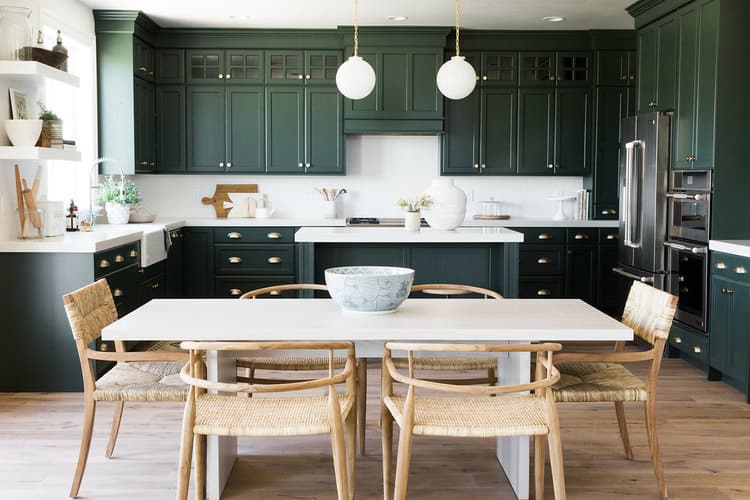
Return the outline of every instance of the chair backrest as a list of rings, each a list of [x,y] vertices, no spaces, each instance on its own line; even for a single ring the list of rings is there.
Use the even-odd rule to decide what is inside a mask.
[[[101,330],[118,319],[117,312],[111,292],[106,279],[100,279],[94,283],[63,296],[64,305],[74,339],[81,342],[85,345],[95,340],[101,336]]]
[[[324,285],[316,284],[287,284],[281,285],[271,286],[249,291],[238,297],[241,299],[254,299],[257,297],[264,295],[277,295],[284,291],[309,290],[324,291],[328,292],[328,288]]]
[[[353,343],[349,342],[203,342],[187,341],[180,344],[182,348],[190,351],[190,361],[182,370],[180,374],[183,381],[197,388],[230,393],[266,393],[299,391],[323,387],[329,387],[332,391],[335,385],[342,383],[347,383],[347,391],[353,394],[355,389],[354,382],[355,352]],[[286,383],[260,384],[211,382],[205,378],[205,373],[199,366],[202,361],[204,353],[211,351],[230,351],[238,353],[245,351],[254,351],[253,355],[257,355],[257,351],[292,351],[294,350],[319,351],[327,351],[329,362],[327,377]],[[344,368],[336,374],[334,362],[334,352],[342,350],[347,352],[347,361]]]
[[[450,296],[468,294],[476,294],[481,295],[485,298],[502,299],[502,295],[492,290],[469,285],[453,284],[423,284],[412,286],[411,293],[420,292],[430,294]]]
[[[516,393],[528,391],[534,391],[538,393],[555,384],[560,378],[558,370],[553,366],[552,353],[561,350],[562,346],[556,343],[522,344],[455,344],[387,342],[383,358],[384,394],[392,391],[391,379],[410,386],[410,391],[414,388],[420,388],[445,392],[472,394],[495,394]],[[454,384],[421,379],[414,377],[414,355],[415,351],[422,353],[436,352],[451,353],[533,353],[537,354],[536,365],[546,367],[546,375],[527,384],[487,386]],[[409,364],[408,375],[401,374],[393,363],[392,350],[401,351],[406,351]]]
[[[638,281],[634,281],[626,302],[621,322],[633,329],[634,334],[653,345],[660,340],[664,341],[668,338],[676,310],[678,298],[668,293]]]

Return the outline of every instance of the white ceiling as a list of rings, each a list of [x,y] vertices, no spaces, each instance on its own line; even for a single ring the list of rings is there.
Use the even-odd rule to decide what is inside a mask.
[[[105,0],[80,0],[85,4],[98,9],[142,10],[163,27],[238,27],[261,28],[328,28],[353,24],[353,0]],[[463,0],[461,6],[463,27],[479,29],[633,29],[633,20],[624,9],[636,0]],[[449,26],[455,24],[454,0],[359,0],[360,25]],[[565,22],[553,23],[542,21],[544,16],[561,16],[566,18]],[[386,16],[408,16],[408,21],[396,23],[387,21]]]

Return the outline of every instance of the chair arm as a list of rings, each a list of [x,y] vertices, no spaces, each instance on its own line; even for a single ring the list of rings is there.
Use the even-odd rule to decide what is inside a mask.
[[[86,353],[88,358],[98,360],[122,362],[177,361],[187,362],[189,359],[189,353],[176,351],[154,351],[132,352],[103,352],[87,348]]]
[[[554,363],[556,364],[560,362],[567,361],[600,362],[624,363],[631,362],[645,361],[654,359],[655,353],[654,349],[646,351],[630,352],[591,353],[583,353],[567,352],[559,353],[554,356]]]

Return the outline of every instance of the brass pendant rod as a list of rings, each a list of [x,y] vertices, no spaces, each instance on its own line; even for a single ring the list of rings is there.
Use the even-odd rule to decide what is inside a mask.
[[[456,0],[456,6],[455,10],[456,20],[456,56],[460,56],[460,42],[459,44],[460,36],[460,0]]]
[[[358,56],[358,0],[354,0],[354,57]]]

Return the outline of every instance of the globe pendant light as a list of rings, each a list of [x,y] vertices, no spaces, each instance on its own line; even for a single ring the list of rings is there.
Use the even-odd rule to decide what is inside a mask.
[[[438,71],[436,79],[437,85],[441,93],[446,97],[453,100],[459,100],[464,98],[471,94],[475,87],[477,78],[476,72],[471,64],[466,61],[465,57],[460,56],[460,0],[456,0],[456,55],[442,65]]]
[[[363,58],[358,55],[358,0],[354,0],[354,54],[338,68],[336,75],[336,84],[339,92],[349,99],[356,100],[364,98],[370,94],[374,88],[376,81],[376,76],[372,67]]]

